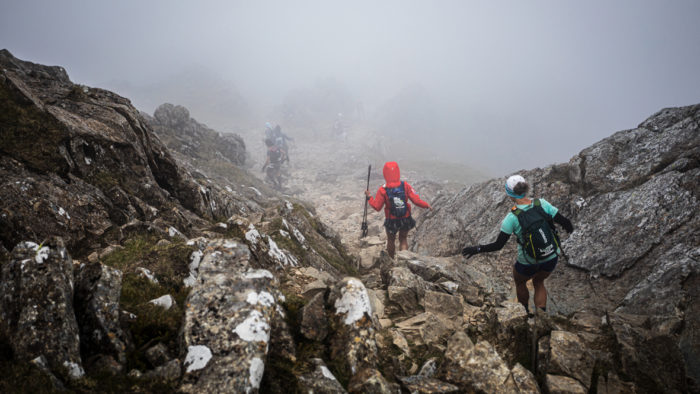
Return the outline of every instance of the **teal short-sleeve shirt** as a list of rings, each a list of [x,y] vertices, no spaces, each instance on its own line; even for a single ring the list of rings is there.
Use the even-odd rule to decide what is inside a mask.
[[[509,212],[502,222],[500,231],[501,231],[507,234],[515,234],[520,240],[522,229],[516,216],[511,212]],[[523,264],[534,264],[537,262],[525,254],[519,242],[518,244],[518,254],[517,261]],[[540,198],[539,200],[544,211],[553,218],[559,210],[544,199]],[[520,205],[515,205],[520,209],[526,211],[534,207],[531,202],[530,204]],[[558,249],[556,254],[538,262],[540,263],[551,260],[561,253],[560,249]]]

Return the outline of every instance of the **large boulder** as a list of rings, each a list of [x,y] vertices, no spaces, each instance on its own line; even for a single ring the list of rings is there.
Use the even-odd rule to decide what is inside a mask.
[[[76,277],[75,294],[75,311],[81,334],[81,349],[85,355],[105,354],[110,355],[122,365],[126,364],[127,338],[120,325],[119,319],[120,313],[119,303],[121,292],[122,274],[119,270],[97,263],[92,263],[81,266]]]
[[[166,144],[169,148],[195,158],[211,158],[224,159],[237,166],[244,166],[246,154],[244,141],[240,136],[233,134],[223,134],[215,131],[191,118],[188,109],[182,106],[166,103],[161,105],[156,109],[152,118],[147,118],[156,133]]]
[[[615,341],[618,348],[621,367],[624,375],[632,377],[638,388],[651,392],[657,391],[674,392],[688,392],[688,382],[686,378],[686,370],[683,366],[684,360],[675,335],[661,332],[657,328],[647,329],[651,324],[651,320],[648,316],[630,315],[615,313],[610,315],[610,326],[614,334]]]
[[[253,269],[250,265],[250,253],[245,245],[232,240],[216,240],[210,242],[204,251],[204,255],[198,269],[198,277],[187,299],[182,334],[182,351],[185,356],[184,360],[185,376],[180,390],[187,392],[209,392],[218,391],[241,392],[257,392],[262,379],[269,345],[272,322],[277,312],[279,295],[277,280],[268,270]]]
[[[371,370],[377,367],[378,360],[377,347],[375,335],[377,330],[372,317],[371,303],[367,291],[362,282],[355,278],[346,277],[334,286],[329,296],[328,303],[333,312],[330,324],[333,330],[330,340],[330,357],[335,370],[340,372],[343,376],[351,377],[366,369]]]
[[[547,374],[545,378],[545,383],[544,385],[547,393],[554,394],[585,394],[589,392],[580,382],[575,379],[565,376]]]
[[[2,265],[0,281],[0,335],[9,343],[16,359],[27,361],[43,356],[46,360],[49,368],[56,373],[66,378],[81,378],[84,374],[80,352],[79,330],[73,307],[73,265],[72,260],[60,238],[52,238],[41,245],[31,242],[22,242],[12,250],[10,262]]]
[[[3,184],[11,187],[2,187],[2,200],[7,203],[0,218],[1,241],[8,248],[30,232],[40,239],[58,233],[72,234],[65,240],[69,249],[99,240],[110,225],[122,225],[133,219],[152,220],[155,215],[175,221],[183,206],[203,217],[229,216],[232,212],[224,212],[221,206],[212,207],[196,181],[178,166],[168,150],[153,133],[146,121],[128,100],[109,91],[73,84],[63,68],[43,66],[19,60],[6,50],[0,50],[0,137],[2,141],[0,169]],[[190,225],[203,223],[193,215],[186,218]]]
[[[571,377],[579,381],[586,389],[590,388],[595,360],[581,339],[576,334],[565,331],[555,330],[551,332],[549,340],[549,352],[547,373],[555,375],[562,375]]]
[[[308,339],[318,341],[323,341],[328,334],[329,329],[325,311],[325,306],[324,293],[317,293],[312,299],[302,310],[301,323],[301,334]]]
[[[511,376],[511,372],[494,347],[489,343],[485,341],[479,342],[466,352],[466,357],[461,360],[456,360],[455,356],[458,352],[450,350],[450,345],[456,345],[465,341],[464,340],[456,341],[454,337],[448,345],[449,362],[447,372],[447,380],[464,388],[480,393],[487,393],[501,391],[516,391],[515,383]]]

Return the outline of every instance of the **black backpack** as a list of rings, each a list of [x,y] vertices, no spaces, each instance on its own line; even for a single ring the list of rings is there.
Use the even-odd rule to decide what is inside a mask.
[[[533,208],[526,211],[513,206],[512,212],[517,218],[522,230],[518,242],[522,247],[526,254],[537,261],[542,260],[556,253],[559,248],[559,239],[551,217],[543,209],[539,199],[533,199]]]
[[[391,215],[397,218],[402,218],[406,215],[408,210],[404,182],[400,182],[402,183],[398,186],[393,188],[389,188],[385,187],[388,199],[388,204]]]
[[[272,164],[279,164],[282,160],[282,152],[279,147],[276,146],[272,149],[268,150],[271,165]]]

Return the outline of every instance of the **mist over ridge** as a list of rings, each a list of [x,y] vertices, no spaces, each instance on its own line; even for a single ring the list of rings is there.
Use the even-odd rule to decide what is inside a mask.
[[[266,120],[301,129],[315,127],[361,105],[367,127],[388,138],[400,138],[417,149],[439,153],[441,159],[477,166],[494,175],[565,161],[590,144],[619,130],[631,128],[660,108],[697,103],[700,90],[700,28],[695,21],[700,12],[698,2],[589,2],[585,4],[563,4],[545,1],[492,4],[483,2],[355,2],[348,4],[310,1],[208,2],[201,4],[174,4],[164,1],[99,4],[84,2],[13,1],[0,6],[0,45],[22,59],[64,66],[75,82],[114,90],[150,114],[162,102],[186,105],[196,119],[222,131],[261,130]],[[313,125],[281,116],[289,108],[313,118]],[[324,103],[324,87],[332,86],[338,100]],[[314,111],[300,108],[315,103]]]

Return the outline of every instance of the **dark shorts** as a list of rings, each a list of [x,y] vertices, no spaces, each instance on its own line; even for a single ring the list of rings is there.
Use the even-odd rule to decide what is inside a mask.
[[[386,228],[387,232],[391,234],[395,234],[402,230],[407,231],[415,227],[416,221],[410,216],[405,218],[395,219],[385,219],[384,224],[385,229]]]
[[[538,264],[523,264],[516,261],[514,267],[518,273],[524,276],[530,277],[541,271],[549,272],[553,272],[556,266],[558,261],[558,257],[555,258],[546,262]]]

